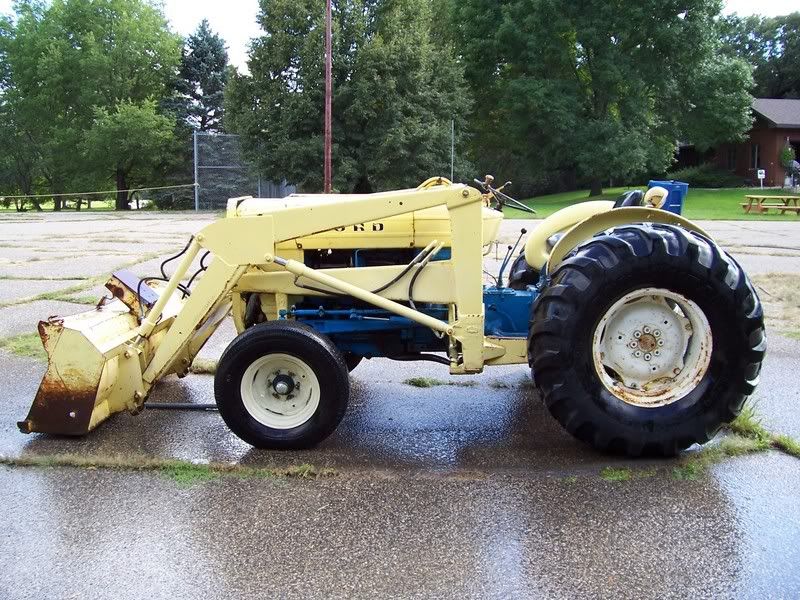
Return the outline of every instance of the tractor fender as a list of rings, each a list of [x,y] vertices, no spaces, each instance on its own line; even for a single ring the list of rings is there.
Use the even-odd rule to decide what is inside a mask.
[[[532,231],[526,243],[524,252],[526,262],[539,272],[547,264],[550,253],[547,246],[547,240],[555,234],[566,231],[596,215],[610,211],[615,203],[611,201],[587,201],[570,206],[560,210],[546,218]]]
[[[576,224],[563,235],[550,252],[546,265],[546,272],[551,273],[570,252],[581,243],[599,233],[614,227],[630,224],[645,223],[659,223],[676,225],[690,231],[696,232],[710,240],[711,236],[698,226],[684,217],[661,209],[637,207],[627,207],[610,210],[596,214],[585,219]]]

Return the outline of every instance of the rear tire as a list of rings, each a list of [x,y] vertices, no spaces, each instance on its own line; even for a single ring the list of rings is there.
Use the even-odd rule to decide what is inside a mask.
[[[535,383],[552,415],[573,435],[601,450],[632,455],[673,455],[693,444],[707,442],[723,424],[734,419],[756,386],[766,345],[762,308],[757,295],[741,267],[715,244],[697,234],[673,226],[644,224],[620,227],[592,238],[575,249],[553,274],[551,283],[533,306],[529,343],[529,362],[535,375]],[[660,370],[665,357],[651,356],[648,346],[666,353],[673,347],[667,375],[656,373],[652,380],[643,372]],[[664,332],[655,337],[656,327],[664,323]]]
[[[305,325],[290,321],[274,321],[251,327],[237,337],[222,354],[215,377],[215,398],[222,418],[234,434],[255,447],[266,449],[302,449],[314,446],[332,433],[344,416],[349,396],[349,377],[344,358],[328,338]]]

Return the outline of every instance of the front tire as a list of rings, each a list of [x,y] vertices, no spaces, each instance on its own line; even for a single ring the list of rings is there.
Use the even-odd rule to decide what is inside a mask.
[[[535,374],[535,383],[551,413],[571,434],[599,449],[631,455],[673,455],[695,443],[706,443],[724,423],[734,420],[757,383],[766,344],[761,303],[741,267],[713,243],[699,235],[673,226],[656,224],[619,227],[581,244],[553,273],[551,283],[534,305],[529,341],[529,362]]]
[[[307,326],[291,321],[274,321],[251,327],[237,337],[222,354],[215,377],[215,395],[220,414],[232,432],[249,444],[261,449],[302,449],[314,446],[331,434],[345,415],[349,393],[348,371],[343,357],[329,339]]]

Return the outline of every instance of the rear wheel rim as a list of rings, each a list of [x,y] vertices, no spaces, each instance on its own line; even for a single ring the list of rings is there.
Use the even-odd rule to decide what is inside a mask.
[[[313,370],[306,362],[292,355],[282,353],[266,354],[250,364],[243,375],[240,386],[241,397],[245,408],[252,418],[267,427],[280,430],[292,429],[305,423],[315,414],[320,402],[320,387],[318,379]]]
[[[701,382],[709,367],[713,346],[711,330],[706,316],[696,303],[682,295],[662,288],[643,288],[629,293],[618,300],[604,313],[593,334],[592,349],[595,371],[608,391],[627,404],[647,408],[655,408],[669,405],[687,396]]]

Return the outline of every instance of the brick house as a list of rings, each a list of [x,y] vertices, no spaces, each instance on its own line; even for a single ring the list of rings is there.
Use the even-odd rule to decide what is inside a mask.
[[[794,147],[796,155],[800,157],[800,99],[754,99],[753,106],[754,124],[745,141],[740,143],[723,144],[714,151],[714,160],[718,166],[731,171],[753,185],[758,185],[757,169],[766,169],[765,187],[783,187],[786,174],[780,162],[779,154],[788,141]]]

